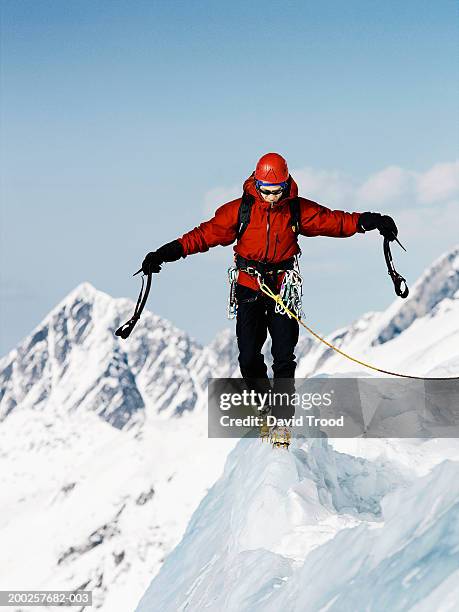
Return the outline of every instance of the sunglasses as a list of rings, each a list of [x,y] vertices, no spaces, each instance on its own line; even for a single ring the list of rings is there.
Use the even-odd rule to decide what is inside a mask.
[[[281,188],[274,190],[262,189],[264,188],[259,187],[259,192],[264,195],[269,196],[267,195],[272,195],[276,196],[282,194],[284,190],[285,189]]]

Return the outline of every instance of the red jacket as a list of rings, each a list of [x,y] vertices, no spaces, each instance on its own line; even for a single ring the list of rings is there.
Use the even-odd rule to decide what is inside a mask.
[[[244,182],[244,190],[255,197],[251,212],[250,223],[241,238],[234,247],[234,252],[248,259],[276,263],[290,258],[300,250],[295,232],[291,229],[289,200],[298,196],[298,187],[292,178],[288,195],[272,206],[261,197],[255,188],[255,180],[253,175]],[[213,218],[183,235],[179,240],[182,245],[185,256],[200,252],[204,252],[217,245],[228,246],[236,240],[239,207],[241,203],[241,197],[223,205],[217,209]],[[349,237],[360,231],[357,224],[360,214],[355,212],[351,213],[330,209],[310,200],[299,197],[300,212],[299,233],[305,236]],[[258,290],[257,280],[241,270],[238,283]]]

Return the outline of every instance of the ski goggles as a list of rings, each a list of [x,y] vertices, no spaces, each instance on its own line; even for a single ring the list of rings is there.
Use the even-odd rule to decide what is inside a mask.
[[[264,195],[278,195],[282,194],[287,187],[287,182],[279,183],[264,183],[260,181],[256,181],[256,186],[259,191]],[[273,190],[263,189],[268,186],[277,186],[280,188]]]

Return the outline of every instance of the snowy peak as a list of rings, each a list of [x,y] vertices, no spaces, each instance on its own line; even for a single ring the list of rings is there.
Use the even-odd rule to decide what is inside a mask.
[[[42,409],[49,403],[65,406],[66,410],[74,410],[81,404],[90,404],[114,426],[121,427],[129,417],[121,416],[121,412],[132,415],[144,405],[127,370],[126,361],[117,351],[112,351],[111,335],[112,319],[117,316],[115,302],[107,295],[98,291],[88,283],[83,283],[62,300],[25,340],[1,362],[3,367],[0,376],[2,395],[0,402],[0,417],[6,417],[17,405]]]
[[[384,324],[380,330],[378,336],[374,341],[372,345],[382,344],[390,340],[405,330],[417,319],[428,315],[433,317],[443,301],[453,301],[459,299],[459,245],[437,259],[422,275],[414,285],[406,301],[396,300],[384,315]]]
[[[115,337],[113,332],[133,314],[134,302],[126,299],[114,299],[105,293],[97,290],[89,283],[82,283],[66,296],[49,314],[37,328],[0,362],[0,419],[4,418],[18,406],[43,410],[52,407],[67,411],[86,410],[95,412],[114,427],[120,428],[144,421],[146,410],[167,415],[178,415],[187,410],[192,410],[202,392],[203,383],[210,374],[208,360],[200,358],[203,352],[200,346],[172,324],[145,310],[132,337],[127,342]]]

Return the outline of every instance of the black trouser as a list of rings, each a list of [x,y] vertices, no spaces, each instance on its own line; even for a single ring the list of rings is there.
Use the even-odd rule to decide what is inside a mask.
[[[265,392],[268,387],[268,378],[267,369],[262,352],[262,348],[269,332],[272,342],[271,354],[273,358],[274,392],[294,392],[294,380],[296,365],[294,350],[298,341],[299,331],[298,322],[284,314],[276,313],[275,308],[276,304],[271,298],[249,288],[238,284],[236,290],[236,298],[238,304],[236,330],[239,352],[239,363],[242,376],[250,388],[258,388]],[[271,412],[275,417],[290,418],[294,413],[294,407],[283,406],[278,408],[274,406]]]

